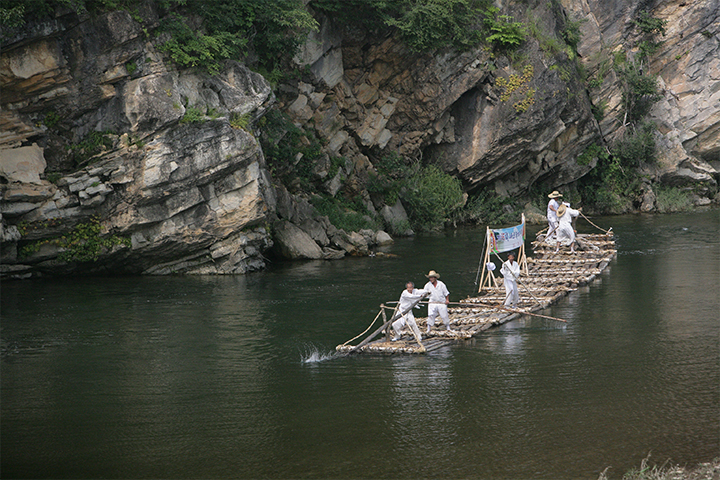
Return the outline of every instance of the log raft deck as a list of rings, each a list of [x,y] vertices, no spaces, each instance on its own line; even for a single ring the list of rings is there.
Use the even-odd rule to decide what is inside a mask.
[[[451,304],[448,310],[451,327],[456,332],[447,332],[441,318],[436,319],[435,328],[426,335],[427,318],[415,318],[422,335],[423,349],[418,345],[408,327],[403,330],[402,339],[391,342],[393,332],[389,325],[375,332],[377,338],[368,337],[355,346],[349,344],[354,339],[336,347],[339,353],[390,354],[418,354],[432,351],[461,340],[476,336],[491,328],[542,310],[557,302],[579,287],[592,282],[609,264],[616,256],[615,242],[611,231],[604,234],[581,234],[576,236],[584,246],[584,250],[570,254],[568,247],[561,248],[560,253],[555,253],[555,247],[540,240],[531,243],[535,257],[527,257],[527,270],[522,272],[518,282],[520,301],[516,309],[502,307],[505,297],[505,290],[501,283],[483,289],[476,295]],[[393,317],[393,308],[382,305],[377,320],[381,314],[385,321]]]

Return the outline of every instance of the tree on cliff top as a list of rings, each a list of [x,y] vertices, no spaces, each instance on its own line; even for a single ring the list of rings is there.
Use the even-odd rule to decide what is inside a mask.
[[[183,67],[198,67],[213,73],[218,71],[220,62],[229,58],[240,60],[252,53],[257,62],[271,72],[280,58],[291,58],[310,30],[318,30],[318,25],[301,0],[155,0],[154,4],[162,17],[160,29],[172,35],[161,47],[174,61]],[[116,10],[127,10],[141,24],[142,20],[137,12],[141,0],[24,0],[19,5],[17,0],[0,0],[0,25],[6,30],[15,30],[29,20],[41,21],[52,18],[58,11],[73,11],[79,15]],[[186,17],[194,15],[203,20],[199,28],[189,23]]]
[[[415,52],[424,52],[447,47],[466,49],[476,45],[483,40],[482,23],[485,11],[492,3],[487,0],[427,0],[423,1],[411,0],[314,0],[311,5],[315,8],[335,17],[342,23],[359,23],[369,29],[396,28],[404,42]]]

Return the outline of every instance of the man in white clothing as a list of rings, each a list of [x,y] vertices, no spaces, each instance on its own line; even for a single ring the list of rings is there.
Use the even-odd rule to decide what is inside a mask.
[[[451,331],[447,305],[449,302],[449,292],[445,284],[437,279],[441,276],[432,269],[426,276],[429,280],[423,289],[429,292],[428,318],[427,321],[427,334],[435,324],[435,319],[438,315],[442,318],[447,330]]]
[[[557,191],[553,191],[553,192],[547,196],[551,199],[548,203],[546,216],[548,221],[548,232],[547,237],[548,239],[555,234],[558,227],[558,219],[557,210],[560,206],[559,199],[562,198],[562,194]]]
[[[557,243],[555,253],[559,253],[560,244],[566,245],[570,245],[570,254],[575,253],[574,249],[576,240],[575,231],[572,224],[573,221],[580,213],[581,208],[577,210],[571,208],[569,204],[563,203],[558,209],[559,224],[557,234]]]
[[[513,252],[508,255],[508,260],[503,263],[501,268],[501,272],[504,278],[504,282],[506,293],[504,305],[514,307],[518,304],[519,298],[517,283],[517,280],[520,274],[520,265],[515,260],[515,256]]]
[[[415,289],[413,282],[407,282],[406,288],[401,295],[398,304],[398,312],[401,313],[407,310],[407,312],[392,324],[395,335],[392,340],[396,341],[401,338],[402,330],[407,323],[410,327],[417,342],[422,346],[421,339],[421,334],[414,317],[411,306],[419,300],[428,295],[428,291]]]

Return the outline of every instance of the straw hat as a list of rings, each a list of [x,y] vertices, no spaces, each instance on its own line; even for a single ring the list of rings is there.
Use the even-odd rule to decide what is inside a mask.
[[[428,278],[432,277],[439,278],[440,278],[440,275],[436,272],[433,270],[432,270],[426,275],[424,275]]]
[[[548,195],[548,198],[554,199],[552,198],[558,198],[562,197],[562,194],[557,191],[553,191],[552,193]]]
[[[562,217],[566,211],[567,210],[567,206],[565,204],[561,204],[558,208],[557,210],[557,214],[558,218]]]

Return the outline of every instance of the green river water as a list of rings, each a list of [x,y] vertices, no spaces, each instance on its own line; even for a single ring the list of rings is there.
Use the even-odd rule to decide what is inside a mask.
[[[651,453],[650,461],[693,465],[720,456],[720,210],[695,213],[659,216],[627,216],[593,219],[617,233],[618,257],[593,284],[582,288],[542,313],[567,319],[567,324],[537,318],[514,321],[470,340],[421,356],[335,356],[334,347],[366,329],[383,301],[397,300],[406,279],[421,283],[430,269],[440,272],[455,301],[472,294],[485,229],[462,229],[397,241],[389,250],[397,258],[349,258],[344,260],[276,263],[264,272],[238,277],[144,277],[45,279],[1,284],[0,475],[4,478],[376,478],[594,479],[608,466],[610,478],[619,478]]]

